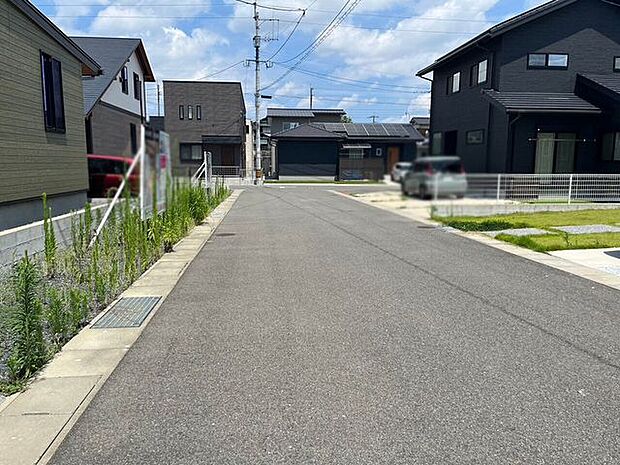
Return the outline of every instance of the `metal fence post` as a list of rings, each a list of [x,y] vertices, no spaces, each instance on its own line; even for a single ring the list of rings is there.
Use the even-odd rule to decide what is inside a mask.
[[[496,199],[499,203],[500,198],[501,188],[501,174],[498,174],[497,183],[497,188]]]
[[[573,174],[570,174],[569,180],[568,199],[568,203],[570,206],[571,202],[572,193],[573,183]]]
[[[140,214],[142,220],[145,220],[147,215],[146,212],[146,196],[145,196],[147,177],[150,173],[147,173],[145,162],[146,150],[146,135],[145,126],[141,124],[140,129],[140,145],[138,155],[139,157],[140,169],[139,186],[140,184],[139,196]]]

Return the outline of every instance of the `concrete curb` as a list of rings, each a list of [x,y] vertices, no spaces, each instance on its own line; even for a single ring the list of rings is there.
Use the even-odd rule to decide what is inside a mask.
[[[215,209],[203,224],[196,227],[176,245],[174,253],[166,254],[119,297],[158,296],[162,298],[139,328],[105,329],[92,329],[93,324],[105,314],[114,304],[110,305],[66,345],[41,372],[25,391],[9,397],[0,406],[0,464],[23,465],[46,464],[94,397],[140,335],[183,275],[189,265],[200,252],[236,202],[243,190],[234,190],[230,197]]]
[[[620,277],[607,273],[552,255],[533,251],[495,239],[481,233],[464,232],[459,230],[451,229],[445,231],[466,238],[523,258],[566,272],[615,289],[620,290]],[[388,212],[394,213],[414,221],[429,225],[440,227],[441,224],[428,218],[424,218],[420,216],[413,216],[405,210],[393,209],[379,203],[372,203],[360,198],[336,191],[330,191],[330,192],[369,206],[375,207]]]

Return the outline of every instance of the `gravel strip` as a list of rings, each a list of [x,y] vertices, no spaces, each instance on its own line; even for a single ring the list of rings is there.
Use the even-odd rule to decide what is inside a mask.
[[[597,224],[593,225],[569,226],[562,226],[552,228],[567,233],[580,235],[583,234],[610,233],[620,233],[620,227],[608,225]]]

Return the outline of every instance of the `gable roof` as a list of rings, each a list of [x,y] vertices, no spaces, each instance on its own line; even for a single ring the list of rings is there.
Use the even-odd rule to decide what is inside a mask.
[[[572,93],[549,93],[527,92],[499,92],[492,90],[484,90],[483,95],[490,99],[492,103],[503,108],[509,113],[601,113],[601,109]]]
[[[70,38],[64,34],[61,30],[30,2],[26,0],[7,0],[31,20],[34,23],[47,33],[54,40],[63,47],[82,64],[82,74],[95,76],[101,74],[101,67],[98,62],[94,59],[81,48]]]
[[[515,28],[579,1],[580,0],[552,0],[550,1],[504,21],[490,28],[438,59],[430,65],[417,72],[415,76],[423,76],[434,70],[435,68],[456,56],[476,46],[482,42],[499,36]],[[604,0],[616,4],[619,0]]]
[[[89,114],[95,105],[102,97],[130,57],[135,51],[144,73],[145,82],[156,82],[141,39],[137,38],[93,37],[72,37],[76,43],[99,61],[103,69],[103,74],[95,78],[83,79],[84,99],[84,114]]]
[[[332,114],[337,115],[344,115],[347,113],[342,109],[312,109],[290,108],[267,108],[267,117],[280,117],[303,118],[312,118],[318,115]]]

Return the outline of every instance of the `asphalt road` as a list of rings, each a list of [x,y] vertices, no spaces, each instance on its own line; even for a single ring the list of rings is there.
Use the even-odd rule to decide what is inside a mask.
[[[59,449],[52,464],[174,464],[620,464],[620,296],[619,292],[333,194],[324,188],[291,187],[247,190],[207,245]]]

